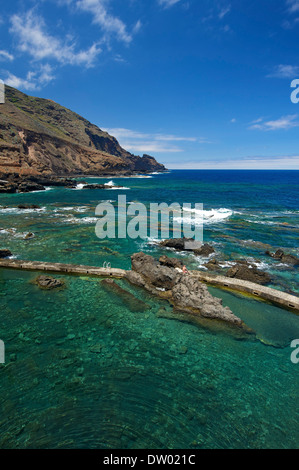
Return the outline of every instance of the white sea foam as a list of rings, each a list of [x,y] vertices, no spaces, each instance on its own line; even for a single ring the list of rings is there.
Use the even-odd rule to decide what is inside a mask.
[[[82,190],[85,185],[84,183],[78,183],[76,187],[75,188],[71,188],[71,189],[76,190]]]
[[[142,178],[140,179],[147,178],[152,178],[152,176],[150,175],[136,175],[132,178]]]
[[[60,221],[61,223],[72,224],[92,224],[96,223],[99,219],[95,217],[87,217],[79,218],[72,216],[70,216]]]
[[[125,187],[115,187],[114,188],[115,184],[113,180],[109,181],[108,183],[104,183],[105,186],[107,190],[128,190],[131,188]]]
[[[63,211],[71,211],[80,213],[85,212],[90,208],[87,206],[64,206],[66,207],[61,207],[53,210],[54,214],[55,213]]]
[[[39,213],[44,212],[46,211],[46,207],[42,207],[37,209],[30,208],[26,209],[22,209],[17,207],[6,207],[8,208],[1,207],[0,209],[0,213],[6,214],[13,214],[32,213]]]
[[[195,215],[194,219],[192,216],[174,217],[174,221],[186,223],[191,225],[197,222],[200,225],[202,221],[205,224],[209,224],[214,223],[221,222],[231,217],[234,213],[232,210],[224,208],[207,210],[204,210],[184,208],[184,213],[189,212]]]

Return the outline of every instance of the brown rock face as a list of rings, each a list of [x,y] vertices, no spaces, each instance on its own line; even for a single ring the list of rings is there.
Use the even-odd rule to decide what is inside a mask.
[[[162,171],[166,168],[150,156],[139,157],[128,152],[121,147],[115,138],[110,135],[77,114],[52,101],[28,96],[11,87],[6,86],[6,103],[0,105],[0,173],[37,174],[50,175],[83,174],[98,175],[140,172]]]

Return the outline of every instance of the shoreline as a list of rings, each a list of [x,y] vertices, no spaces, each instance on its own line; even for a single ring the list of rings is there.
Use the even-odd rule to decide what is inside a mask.
[[[32,193],[46,190],[46,187],[57,186],[73,189],[79,184],[78,179],[105,178],[144,178],[152,176],[153,172],[139,172],[134,173],[114,174],[107,173],[99,175],[53,175],[52,174],[46,175],[22,175],[15,173],[8,174],[6,173],[0,173],[0,194],[13,194]],[[156,174],[160,173],[164,173],[164,171],[155,171]],[[88,189],[94,189],[92,188],[85,188]],[[94,188],[98,189],[102,188]]]

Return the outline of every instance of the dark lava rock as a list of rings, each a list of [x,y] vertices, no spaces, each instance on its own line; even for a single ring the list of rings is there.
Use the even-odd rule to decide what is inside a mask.
[[[145,281],[143,277],[138,273],[134,271],[127,271],[125,277],[130,283],[139,287],[145,287]]]
[[[251,267],[244,262],[241,264],[239,263],[230,268],[227,272],[226,275],[231,278],[235,278],[255,283],[263,285],[271,282],[271,278],[269,274],[260,270],[255,267]]]
[[[207,244],[202,245],[202,243],[189,238],[177,238],[175,239],[169,239],[161,241],[159,245],[163,247],[172,248],[178,251],[192,251],[195,255],[200,256],[208,256],[215,252],[214,248]]]
[[[212,296],[209,292],[206,285],[189,275],[182,275],[178,274],[175,285],[172,290],[172,296],[175,306],[180,309],[186,311],[199,311],[201,316],[212,319],[218,319],[229,322],[234,324],[241,325],[242,321],[232,313],[229,307],[223,307],[222,303],[222,299],[217,298]]]
[[[2,259],[12,256],[12,254],[10,250],[6,249],[0,249],[0,259]]]
[[[28,181],[29,182],[22,182],[18,187],[18,191],[21,192],[25,193],[35,191],[44,191],[46,188],[41,184]]]
[[[274,259],[278,260],[283,263],[292,265],[293,266],[299,266],[299,258],[293,255],[289,254],[285,254],[283,250],[279,249],[273,254],[268,251],[265,253],[270,256]]]
[[[83,189],[105,189],[106,186],[103,184],[88,184],[83,186]]]
[[[222,269],[222,268],[219,263],[216,259],[212,259],[203,265],[210,271],[221,271]]]
[[[154,258],[141,252],[141,253],[134,254],[131,258],[132,264],[132,269],[143,276],[147,282],[156,287],[163,288],[169,290],[173,287],[175,278],[177,274],[176,269],[165,266],[160,265]]]
[[[187,249],[185,247],[186,243],[187,243],[195,241],[193,239],[183,238],[176,238],[174,239],[170,239],[164,240],[159,243],[160,246],[164,247],[173,248],[178,251],[183,251]]]
[[[137,282],[142,286],[142,278],[144,287],[157,295],[161,295],[160,289],[165,289],[169,295],[168,299],[177,310],[183,311],[193,315],[196,314],[206,318],[222,320],[240,326],[242,325],[242,321],[232,313],[230,309],[222,306],[222,300],[214,297],[210,294],[206,285],[189,274],[183,274],[179,273],[176,267],[170,267],[159,263],[152,257],[141,252],[135,254],[131,257],[133,272],[138,274]],[[162,259],[164,262],[168,260]]]
[[[207,257],[211,254],[215,253],[215,251],[213,247],[208,244],[207,244],[202,245],[199,249],[195,249],[193,250],[195,255],[200,256]]]
[[[40,275],[36,280],[37,285],[42,288],[45,289],[49,290],[62,287],[66,284],[62,281],[46,275]]]
[[[29,204],[21,204],[17,206],[20,209],[40,209],[40,206],[35,204],[27,205]]]
[[[180,268],[180,270],[183,266],[183,262],[175,258],[171,258],[166,256],[167,255],[164,255],[159,258],[159,262],[161,265],[173,268]]]

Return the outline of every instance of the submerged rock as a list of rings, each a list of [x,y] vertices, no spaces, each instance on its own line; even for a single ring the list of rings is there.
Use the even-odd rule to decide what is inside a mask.
[[[283,250],[282,249],[278,249],[275,253],[271,253],[268,251],[266,251],[266,254],[270,256],[274,259],[278,260],[283,263],[289,264],[293,266],[299,266],[299,258],[293,255],[289,254],[285,254]]]
[[[36,284],[43,289],[51,290],[52,289],[64,287],[65,285],[64,281],[56,279],[52,277],[45,275],[41,275],[37,277],[35,281]]]
[[[120,298],[123,303],[133,312],[143,312],[151,308],[146,303],[136,297],[128,291],[119,286],[114,280],[110,279],[105,279],[101,281],[101,285],[107,290],[111,291]]]
[[[235,278],[263,285],[271,282],[271,276],[267,273],[256,268],[256,267],[248,265],[247,263],[240,263],[240,262],[233,266],[227,271],[226,275],[231,278]]]

